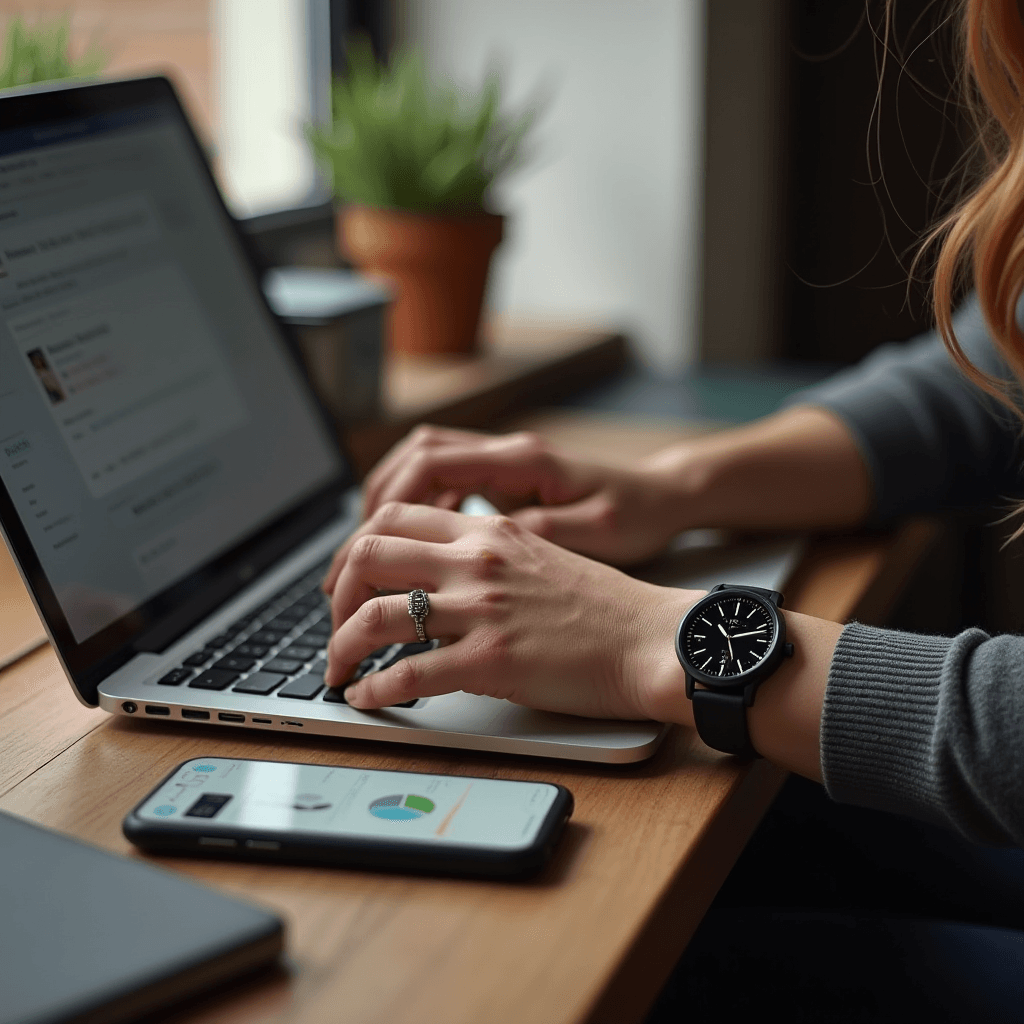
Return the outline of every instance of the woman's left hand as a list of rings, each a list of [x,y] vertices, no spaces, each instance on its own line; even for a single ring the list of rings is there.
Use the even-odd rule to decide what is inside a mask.
[[[553,544],[504,517],[470,517],[428,506],[391,503],[382,506],[334,556],[332,610],[335,631],[329,646],[328,686],[344,686],[361,659],[386,644],[415,641],[415,629],[407,607],[407,592],[420,587],[430,595],[430,612],[424,624],[429,638],[443,641],[439,648],[409,657],[348,687],[346,698],[354,708],[372,709],[459,690],[505,699],[535,708],[592,717],[690,721],[689,701],[683,695],[683,673],[674,657],[673,636],[680,618],[700,593],[655,587]]]

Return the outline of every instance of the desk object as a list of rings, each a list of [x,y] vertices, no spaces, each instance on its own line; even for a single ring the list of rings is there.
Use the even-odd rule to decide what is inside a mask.
[[[262,283],[266,298],[277,316],[293,329],[313,387],[338,424],[350,425],[377,419],[380,415],[385,313],[391,297],[384,287],[354,272],[339,269],[323,270],[295,267],[280,267],[267,272]]]
[[[0,1024],[44,1024],[128,1021],[273,961],[281,951],[284,931],[277,916],[226,897],[147,864],[116,857],[10,815],[0,814],[0,846],[3,866],[0,887]]]

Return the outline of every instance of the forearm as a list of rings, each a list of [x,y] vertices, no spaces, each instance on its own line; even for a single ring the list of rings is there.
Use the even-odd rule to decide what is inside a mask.
[[[856,525],[866,518],[872,505],[872,487],[868,469],[850,432],[836,416],[822,409],[799,406],[746,426],[727,430],[667,449],[650,458],[644,468],[674,493],[680,528],[704,526],[740,529],[833,529]]]

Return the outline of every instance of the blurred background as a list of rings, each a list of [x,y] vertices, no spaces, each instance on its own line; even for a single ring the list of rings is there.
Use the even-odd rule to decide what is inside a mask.
[[[953,192],[945,183],[963,153],[952,70],[953,35],[942,6],[923,0],[898,0],[881,94],[877,85],[885,4],[869,0],[538,0],[124,0],[0,0],[0,16],[70,16],[73,48],[100,47],[112,76],[164,71],[173,78],[207,144],[229,203],[274,262],[325,263],[333,259],[328,196],[302,136],[302,125],[328,118],[330,77],[344,73],[346,41],[354,31],[368,32],[381,58],[403,43],[423,49],[431,72],[474,87],[496,62],[511,104],[546,96],[530,163],[503,186],[495,204],[514,218],[492,275],[489,300],[493,310],[606,319],[627,327],[643,365],[670,376],[698,363],[723,366],[771,362],[841,365],[854,361],[883,340],[904,338],[927,325],[926,288],[906,286],[916,242]]]
[[[331,79],[345,74],[347,45],[354,32],[366,33],[381,60],[404,44],[421,48],[432,75],[476,87],[488,67],[497,66],[512,105],[544,98],[529,164],[502,183],[493,204],[511,220],[489,280],[488,305],[495,313],[604,322],[628,333],[637,366],[629,379],[586,397],[589,407],[728,421],[747,420],[771,411],[798,387],[854,362],[883,342],[903,340],[929,327],[926,263],[917,282],[907,276],[922,235],[954,198],[971,163],[955,75],[955,30],[946,5],[926,0],[897,0],[889,26],[880,0],[395,0],[0,0],[0,18],[69,15],[74,49],[101,48],[111,75],[166,72],[176,83],[205,143],[227,200],[266,265],[337,266],[331,197],[310,156],[301,128],[329,118]],[[912,595],[902,621],[916,628],[950,629],[967,620],[1016,629],[1016,559],[997,554],[1004,535],[985,519],[958,523],[925,591],[945,593],[941,608]]]

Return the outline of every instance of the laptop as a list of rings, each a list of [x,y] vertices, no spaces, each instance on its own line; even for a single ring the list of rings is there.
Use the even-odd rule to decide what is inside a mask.
[[[456,693],[371,712],[348,708],[341,692],[322,685],[330,609],[318,588],[331,554],[358,523],[358,495],[351,467],[305,377],[288,338],[262,296],[258,277],[169,82],[159,78],[18,91],[0,96],[0,407],[0,525],[68,677],[82,703],[135,718],[453,747],[604,762],[631,762],[651,756],[666,731],[659,723],[599,721],[539,712],[487,697]],[[359,672],[379,669],[424,647],[392,644],[366,659]],[[728,580],[778,586],[787,554],[768,578]]]
[[[5,865],[0,880],[0,1024],[108,1024],[135,1020],[227,981],[271,968],[283,948],[283,924],[276,915],[226,896],[144,862],[118,857],[10,814],[0,813],[0,843]]]

